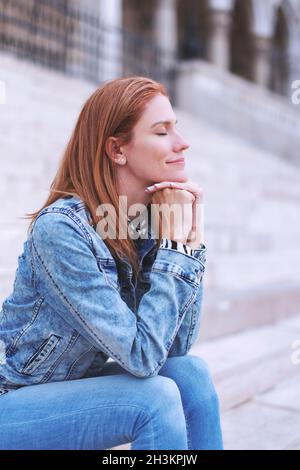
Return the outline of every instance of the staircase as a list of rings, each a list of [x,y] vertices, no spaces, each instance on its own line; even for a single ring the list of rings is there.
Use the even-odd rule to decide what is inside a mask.
[[[298,168],[274,153],[258,149],[240,138],[216,129],[186,111],[174,108],[179,121],[178,128],[191,145],[186,154],[188,176],[204,188],[205,239],[207,247],[207,263],[200,339],[190,352],[206,359],[211,368],[221,402],[225,448],[300,448],[300,437],[298,433],[299,411],[295,393],[299,388],[298,367],[291,363],[292,343],[300,337],[300,248],[299,244],[300,234],[299,212],[300,202],[300,177]],[[36,66],[8,55],[0,54],[1,79],[6,83],[6,104],[0,105],[0,196],[2,201],[0,227],[0,303],[11,291],[18,258],[22,251],[29,222],[21,219],[24,214],[39,209],[45,200],[59,161],[83,103],[94,89],[93,85]],[[130,448],[128,443],[116,449]]]

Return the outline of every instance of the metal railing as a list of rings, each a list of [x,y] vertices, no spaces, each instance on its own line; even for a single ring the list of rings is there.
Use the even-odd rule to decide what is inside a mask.
[[[75,6],[68,0],[61,1],[55,0],[0,0],[0,50],[5,50],[14,53],[17,57],[26,59],[44,66],[99,84],[111,73],[115,76],[130,75],[145,75],[165,84],[172,99],[175,100],[175,83],[177,64],[176,57],[135,33],[125,29],[107,25],[94,13],[85,11]]]

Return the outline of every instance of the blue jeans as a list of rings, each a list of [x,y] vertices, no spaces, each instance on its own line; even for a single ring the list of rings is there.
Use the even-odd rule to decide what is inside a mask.
[[[189,355],[168,358],[156,377],[140,378],[129,373],[115,362],[107,362],[98,377],[87,378],[29,386],[25,386],[0,397],[0,449],[85,449],[106,449],[130,442],[132,450],[151,450],[222,449],[222,440],[219,409],[219,401],[206,362],[197,356]]]

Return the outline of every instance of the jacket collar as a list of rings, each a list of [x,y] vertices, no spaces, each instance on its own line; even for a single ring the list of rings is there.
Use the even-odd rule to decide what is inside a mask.
[[[140,255],[144,256],[150,252],[156,244],[156,239],[152,238],[151,219],[151,204],[150,202],[147,206],[147,215],[148,219],[147,230],[147,238],[138,238],[134,240]]]
[[[147,237],[145,238],[138,238],[134,240],[140,259],[143,259],[145,255],[147,255],[155,247],[156,243],[156,239],[152,238],[151,219],[151,201],[147,206],[147,215],[148,219],[147,230]],[[84,203],[86,215],[89,220],[92,220],[89,212],[87,208]],[[75,192],[73,197],[77,198],[81,202],[83,202],[79,196],[78,196]],[[130,221],[127,222],[130,223]]]

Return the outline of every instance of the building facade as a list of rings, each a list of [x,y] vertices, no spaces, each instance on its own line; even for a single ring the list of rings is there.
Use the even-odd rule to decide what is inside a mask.
[[[92,77],[99,81],[128,73],[149,73],[160,79],[158,71],[178,62],[193,59],[202,59],[285,96],[292,80],[300,79],[300,0],[148,0],[144,2],[137,0],[0,0],[2,13],[0,17],[1,45],[9,38],[13,43],[18,39],[25,48],[35,52],[40,51],[41,58],[50,55],[51,62],[60,64],[60,68],[74,72],[83,68],[88,71],[87,78]]]

